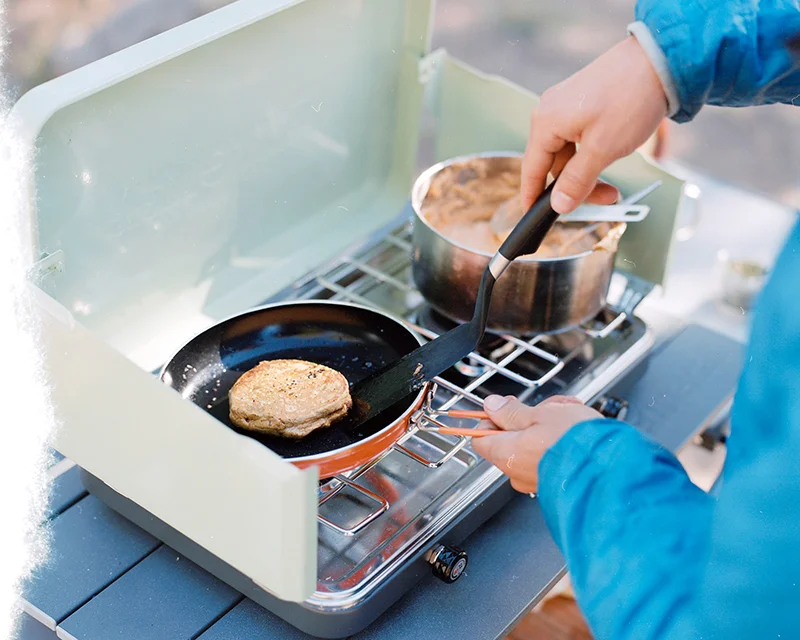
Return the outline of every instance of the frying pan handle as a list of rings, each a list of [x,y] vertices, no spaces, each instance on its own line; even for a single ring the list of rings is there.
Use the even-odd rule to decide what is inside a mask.
[[[555,181],[540,195],[528,211],[514,228],[499,249],[499,254],[509,262],[521,256],[535,253],[560,215],[551,208],[551,194],[555,185]],[[500,277],[495,272],[495,278]]]

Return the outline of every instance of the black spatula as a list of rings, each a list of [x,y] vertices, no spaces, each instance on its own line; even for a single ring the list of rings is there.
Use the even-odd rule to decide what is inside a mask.
[[[474,350],[484,335],[493,287],[497,279],[501,276],[512,261],[520,256],[535,253],[559,216],[550,206],[552,184],[542,194],[514,228],[488,265],[481,279],[474,312],[471,320],[441,335],[351,387],[354,427],[376,416],[418,390],[428,381],[447,370]]]

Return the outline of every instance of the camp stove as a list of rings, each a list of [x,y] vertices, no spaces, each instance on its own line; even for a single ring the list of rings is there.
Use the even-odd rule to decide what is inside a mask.
[[[336,638],[355,633],[367,625],[421,579],[439,579],[450,584],[464,575],[470,550],[456,546],[513,497],[513,492],[502,474],[472,451],[469,438],[440,435],[423,429],[428,416],[447,426],[475,426],[475,421],[450,419],[441,414],[449,409],[477,409],[489,393],[512,394],[532,405],[553,394],[575,395],[612,417],[624,417],[625,403],[601,394],[646,355],[653,342],[646,325],[632,314],[632,300],[642,299],[628,291],[623,297],[629,304],[627,311],[607,306],[592,323],[556,335],[520,337],[488,334],[473,354],[438,378],[415,429],[377,461],[341,476],[320,482],[318,490],[318,579],[315,593],[301,604],[283,602],[265,591],[246,587],[248,582],[198,549],[192,559],[204,566],[215,566],[217,575],[302,630],[319,637]],[[454,325],[429,307],[411,283],[410,230],[406,215],[397,224],[373,241],[341,255],[266,302],[273,303],[290,300],[331,300],[351,302],[376,308],[403,320],[428,340]],[[127,515],[132,515],[129,507],[94,478],[87,478],[90,489]],[[157,533],[171,546],[180,545],[180,536],[166,528]]]
[[[605,307],[594,321],[555,335],[518,337],[488,333],[474,353],[436,379],[434,387],[410,432],[375,462],[318,484],[318,581],[313,595],[301,603],[282,601],[206,551],[190,545],[174,528],[155,519],[87,472],[83,476],[90,491],[263,606],[313,636],[338,639],[362,630],[420,580],[437,578],[450,584],[465,575],[469,550],[457,546],[515,495],[506,478],[493,466],[481,459],[470,447],[470,438],[448,436],[425,430],[427,420],[444,426],[475,427],[475,420],[453,419],[442,414],[450,409],[479,409],[488,394],[514,395],[531,405],[555,394],[577,396],[609,417],[624,418],[625,403],[602,393],[640,361],[654,343],[647,326],[633,314],[634,304],[643,298],[630,281],[619,298],[628,308]],[[428,340],[455,325],[432,309],[412,285],[410,227],[405,214],[398,223],[375,239],[341,255],[265,302],[297,300],[337,300],[369,306],[396,316]]]
[[[457,546],[514,495],[503,475],[473,452],[468,439],[445,436],[425,429],[433,422],[471,428],[476,422],[443,417],[448,408],[478,409],[488,393],[512,394],[531,404],[554,394],[570,394],[620,416],[624,406],[602,396],[605,390],[649,351],[652,335],[635,313],[637,303],[663,281],[684,195],[684,183],[636,153],[618,161],[603,175],[627,196],[660,179],[662,186],[645,199],[651,215],[627,229],[619,244],[608,305],[593,322],[552,336],[488,335],[474,353],[436,379],[435,391],[402,439],[371,464],[320,484],[316,468],[300,469],[251,438],[239,435],[162,383],[153,373],[194,335],[226,318],[267,302],[322,299],[356,303],[382,309],[430,339],[453,325],[426,305],[410,278],[409,193],[418,170],[420,139],[429,142],[430,163],[478,152],[523,150],[536,96],[504,79],[486,76],[440,51],[429,51],[430,0],[241,0],[35,88],[16,103],[13,116],[37,154],[30,199],[31,281],[59,427],[52,445],[84,470],[88,488],[111,506],[247,596],[314,636],[341,637],[362,629],[422,579],[464,580],[469,550]]]

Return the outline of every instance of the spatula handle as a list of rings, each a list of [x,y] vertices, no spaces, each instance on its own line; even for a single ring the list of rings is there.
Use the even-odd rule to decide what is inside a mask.
[[[535,253],[559,216],[551,207],[551,194],[555,183],[553,183],[540,195],[528,211],[510,233],[499,250],[499,254],[508,261],[512,261],[521,256]]]

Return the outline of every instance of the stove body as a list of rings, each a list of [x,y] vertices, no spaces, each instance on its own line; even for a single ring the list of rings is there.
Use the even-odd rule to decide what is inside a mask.
[[[515,494],[501,472],[472,452],[469,439],[415,430],[374,463],[320,484],[318,492],[319,513],[318,580],[314,594],[300,604],[282,601],[132,502],[89,473],[83,472],[87,488],[127,517],[265,607],[312,636],[339,639],[361,631],[420,580],[432,575],[451,583],[463,576],[470,550],[456,546],[495,513]],[[489,334],[471,356],[437,379],[433,408],[476,409],[489,393],[512,394],[532,405],[553,394],[576,395],[587,403],[603,398],[600,394],[646,356],[653,342],[647,326],[632,313],[633,303],[625,310],[608,307],[591,323],[560,334],[529,337]],[[409,218],[405,216],[365,244],[350,250],[273,297],[268,302],[316,299],[345,301],[379,308],[401,319],[429,340],[449,328],[451,323],[431,309],[412,285]],[[448,426],[474,426],[476,421],[437,418]],[[621,300],[638,300],[641,296],[631,296],[632,283],[626,281]]]
[[[340,637],[362,628],[432,569],[448,581],[464,572],[461,552],[449,550],[500,508],[513,493],[500,473],[473,453],[468,440],[412,431],[379,461],[320,486],[315,469],[299,470],[250,438],[235,433],[158,381],[152,373],[193,335],[221,319],[269,301],[329,298],[375,306],[414,326],[427,339],[448,328],[411,285],[409,211],[400,215],[417,171],[419,139],[430,141],[431,162],[481,151],[522,151],[535,96],[501,78],[486,76],[440,52],[428,51],[429,0],[241,0],[36,88],[15,105],[15,116],[39,155],[31,193],[32,282],[60,428],[52,444],[85,471],[88,487],[118,510],[242,592],[299,627],[321,636]],[[591,324],[552,336],[489,336],[474,354],[437,380],[436,408],[475,408],[488,393],[514,394],[531,404],[555,393],[575,395],[590,403],[647,353],[653,341],[646,325],[633,314],[638,302],[663,279],[684,198],[684,183],[635,153],[611,166],[604,176],[627,195],[659,179],[664,184],[645,200],[652,214],[627,231],[620,244],[608,308]]]

